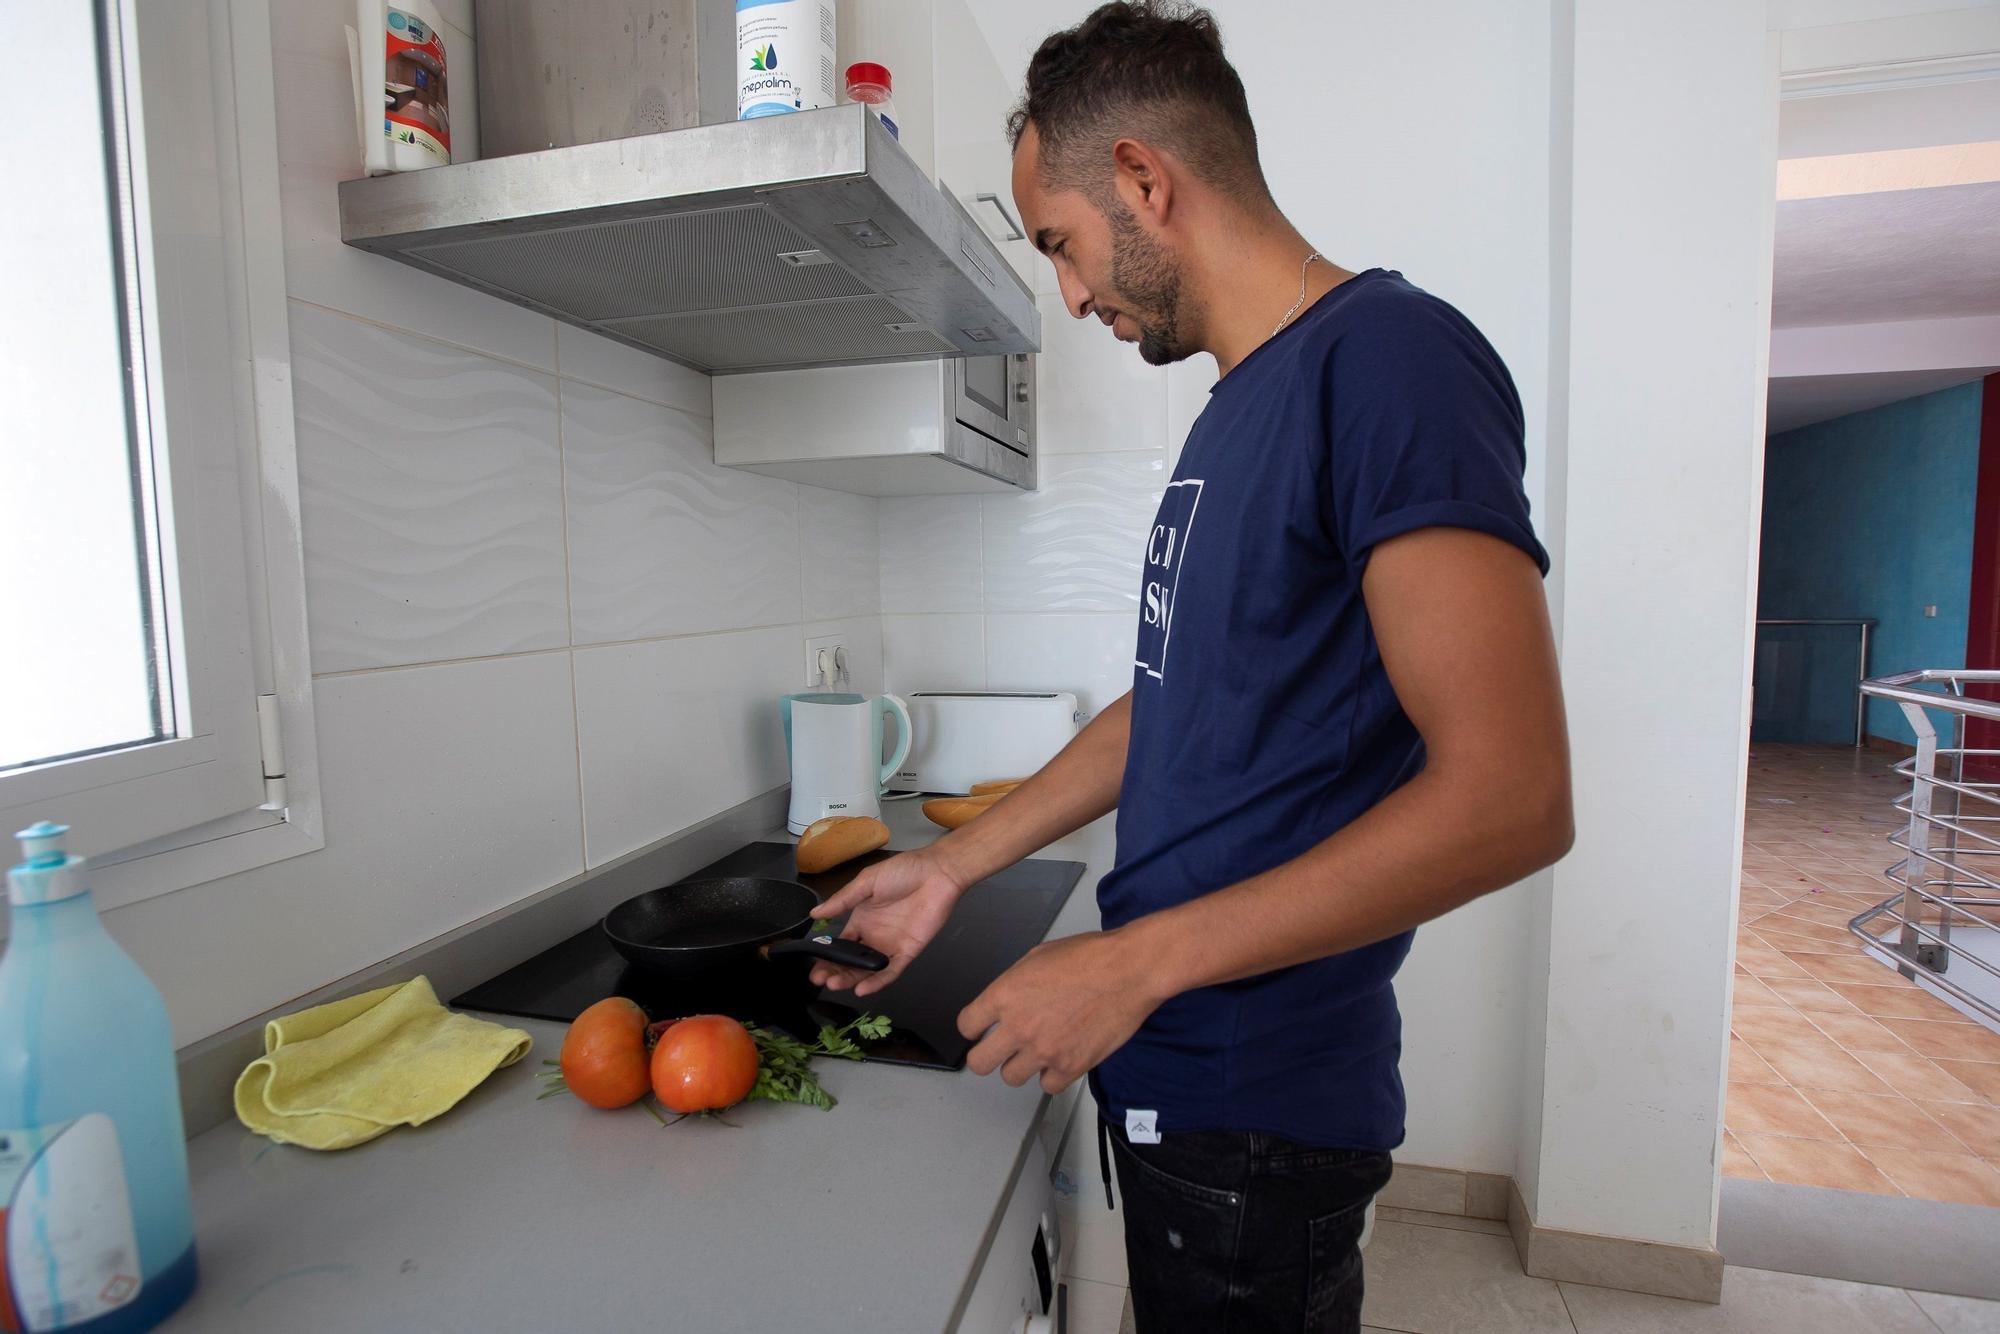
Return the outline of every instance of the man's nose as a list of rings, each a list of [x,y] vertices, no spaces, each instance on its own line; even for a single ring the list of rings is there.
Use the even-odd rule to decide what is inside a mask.
[[[1089,290],[1071,275],[1059,267],[1058,272],[1059,289],[1069,312],[1074,318],[1081,319],[1088,317],[1094,308],[1094,300]]]

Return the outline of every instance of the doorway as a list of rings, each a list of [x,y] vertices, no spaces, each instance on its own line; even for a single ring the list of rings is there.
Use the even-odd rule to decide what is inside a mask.
[[[1965,99],[1900,88],[1890,114],[1866,114],[1884,85],[1860,78],[1846,95],[1787,98],[1782,114],[1765,483],[1736,963],[1724,1124],[1720,1245],[1731,1262],[2000,1298],[2000,1279],[1978,1260],[2000,1248],[2000,1021],[1904,968],[1862,933],[1896,940],[1901,925],[1874,912],[1900,888],[1887,873],[1908,855],[1889,840],[1908,828],[1909,761],[1920,738],[1895,701],[1861,697],[1861,679],[1921,669],[2000,667],[2000,614],[1982,616],[2000,575],[1973,575],[2000,548],[2000,460],[2000,386],[2000,198],[2000,134],[1961,115]]]

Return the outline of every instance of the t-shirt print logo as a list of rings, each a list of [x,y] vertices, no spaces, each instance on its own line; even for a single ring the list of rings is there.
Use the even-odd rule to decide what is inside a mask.
[[[1184,567],[1204,481],[1195,477],[1172,482],[1165,490],[1154,524],[1148,535],[1145,556],[1145,584],[1142,597],[1136,666],[1155,679],[1163,681],[1170,640],[1179,578]]]

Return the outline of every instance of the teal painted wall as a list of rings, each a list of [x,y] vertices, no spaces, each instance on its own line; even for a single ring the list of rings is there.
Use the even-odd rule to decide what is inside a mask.
[[[1964,665],[1982,392],[1978,381],[1776,435],[1767,442],[1758,614],[1762,617],[1877,617],[1871,674]],[[1756,739],[1842,742],[1852,740],[1853,631],[1819,629],[1759,632],[1759,678],[1782,668],[1790,689],[1804,692],[1803,723],[1788,730],[1765,722],[1752,730]],[[1911,744],[1914,736],[1894,704],[1870,700],[1867,732]],[[1926,603],[1939,608],[1934,620],[1922,616]],[[1785,640],[1803,641],[1793,649],[1778,647]]]

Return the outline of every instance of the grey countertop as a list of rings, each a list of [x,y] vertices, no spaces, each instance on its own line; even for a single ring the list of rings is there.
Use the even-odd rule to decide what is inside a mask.
[[[949,1326],[1045,1104],[1039,1088],[1011,1089],[996,1078],[874,1064],[818,1063],[824,1085],[841,1100],[834,1111],[753,1103],[721,1122],[694,1118],[664,1129],[640,1107],[605,1113],[564,1097],[537,1102],[534,1072],[560,1049],[562,1024],[515,1020],[536,1038],[533,1054],[490,1079],[442,1119],[331,1155],[270,1143],[229,1121],[189,1141],[201,1282],[191,1302],[162,1329],[217,1334],[281,1331],[687,1330],[710,1334],[810,1331],[935,1331]],[[1050,930],[1052,938],[1095,928],[1094,884],[1110,865],[1113,835],[1106,819],[1040,854],[1085,862],[1087,873]],[[910,801],[886,805],[896,848],[920,845],[936,834]]]

